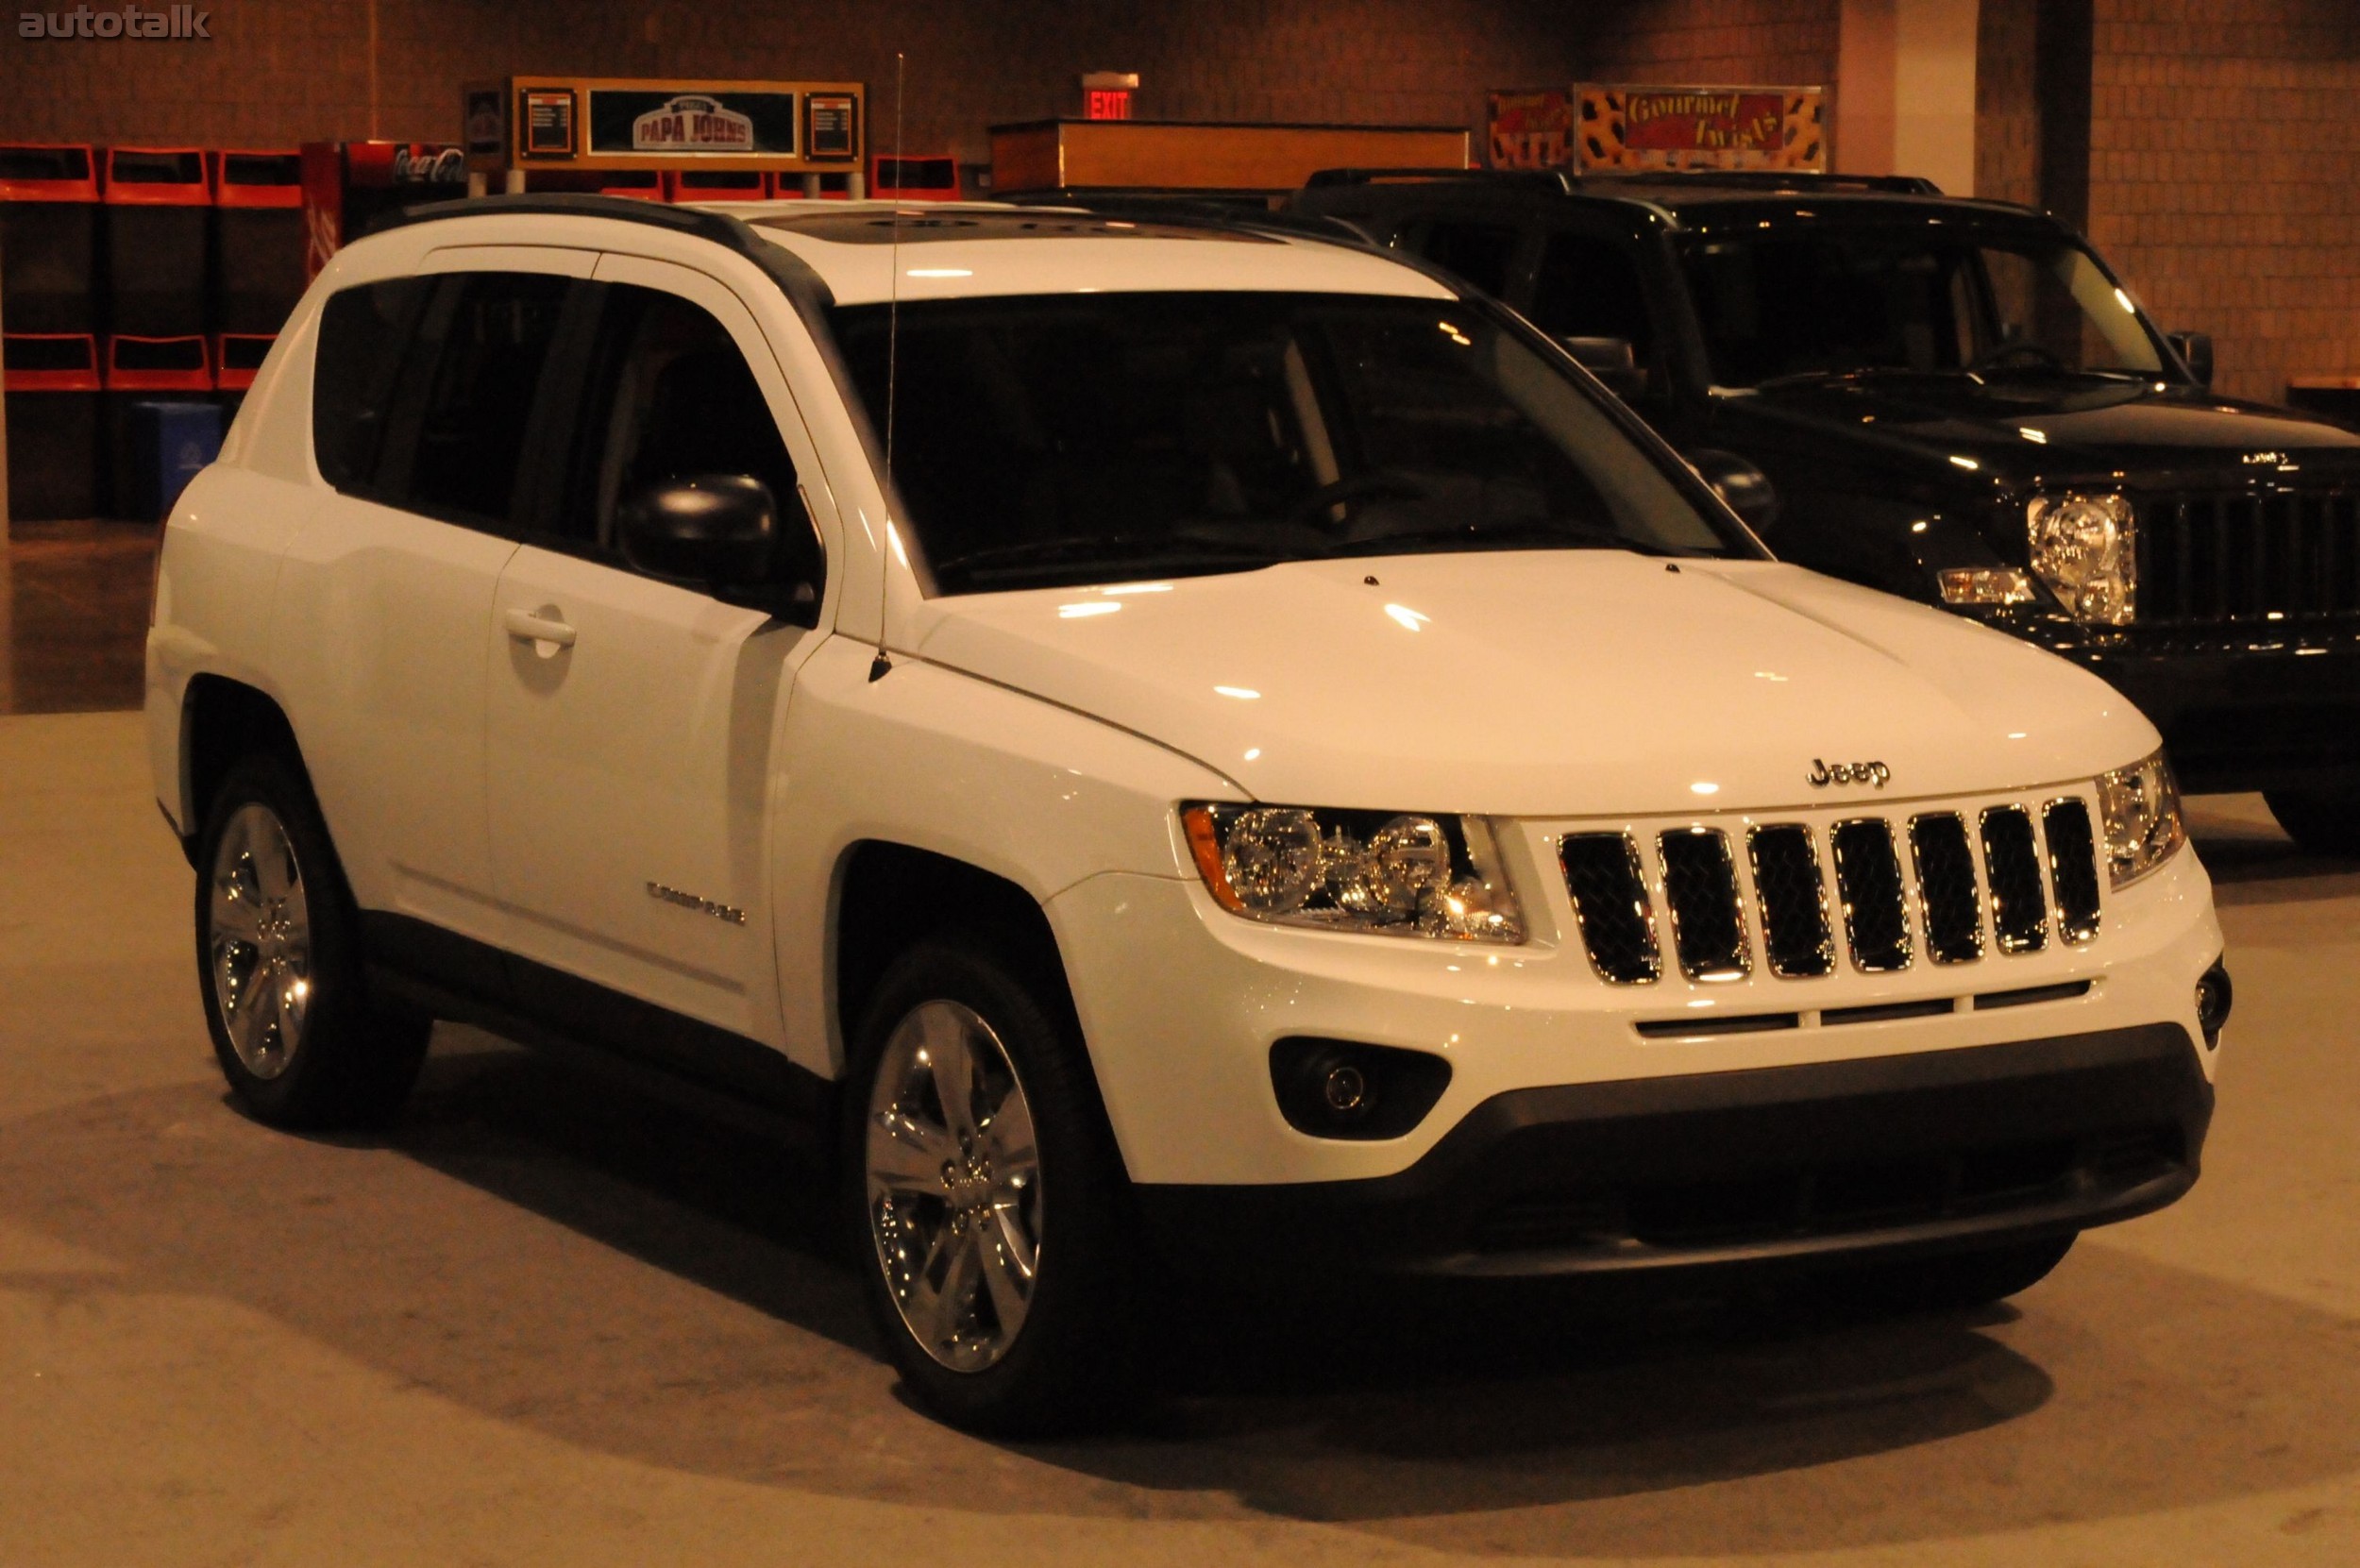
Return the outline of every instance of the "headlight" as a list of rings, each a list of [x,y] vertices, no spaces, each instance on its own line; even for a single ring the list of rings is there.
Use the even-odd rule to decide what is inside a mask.
[[[2034,573],[2054,592],[2071,615],[2086,623],[2120,626],[2132,622],[2135,610],[2134,514],[2130,502],[2118,494],[2064,494],[2034,497],[2027,510],[2031,565]]]
[[[1195,862],[1216,902],[1236,914],[1265,921],[1341,931],[1515,943],[1525,939],[1520,908],[1504,874],[1488,823],[1481,818],[1225,803],[1185,805],[1182,818]]]
[[[2165,755],[2159,751],[2138,763],[2099,776],[2095,783],[2103,823],[2111,886],[2120,889],[2160,867],[2186,842],[2178,787]]]

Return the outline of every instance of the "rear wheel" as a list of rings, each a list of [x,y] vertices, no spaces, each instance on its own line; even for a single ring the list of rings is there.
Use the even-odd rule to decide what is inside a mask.
[[[355,914],[307,784],[296,769],[278,757],[260,754],[234,765],[216,793],[200,842],[194,915],[200,984],[217,1057],[233,1094],[259,1119],[276,1125],[318,1128],[379,1122],[399,1110],[423,1059],[431,1020],[379,1003],[367,993],[362,974]]]
[[[1863,1266],[1841,1273],[1832,1282],[1846,1297],[1880,1310],[1906,1313],[1958,1311],[1988,1306],[2030,1289],[2050,1273],[2068,1253],[2077,1237],[2071,1236]]]
[[[998,955],[959,943],[928,943],[912,950],[889,969],[867,1015],[847,1107],[846,1169],[872,1316],[905,1383],[929,1408],[955,1425],[1001,1435],[1040,1435],[1084,1425],[1114,1408],[1129,1374],[1127,1187],[1067,1012]]]
[[[2282,828],[2304,850],[2317,855],[2360,859],[2360,790],[2267,790],[2264,797]]]

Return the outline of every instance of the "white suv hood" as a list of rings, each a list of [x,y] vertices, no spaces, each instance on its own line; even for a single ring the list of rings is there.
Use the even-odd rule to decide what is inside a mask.
[[[2087,673],[2013,638],[1934,610],[1777,564],[1657,560],[1619,551],[1564,550],[1412,556],[1293,564],[1246,573],[1088,588],[963,596],[927,600],[913,630],[919,657],[1014,688],[1152,738],[1228,775],[1257,800],[1313,805],[1543,817],[1771,808],[1847,797],[1893,799],[1988,791],[2082,778],[2134,761],[2159,744],[2156,733],[2125,699]],[[1890,784],[1812,788],[1805,780],[1815,763],[1884,763]]]

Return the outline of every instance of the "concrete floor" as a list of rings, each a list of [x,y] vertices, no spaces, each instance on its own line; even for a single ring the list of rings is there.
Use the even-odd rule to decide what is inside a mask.
[[[477,1034],[445,1030],[412,1119],[385,1139],[299,1139],[261,1130],[226,1107],[197,1011],[187,932],[191,881],[150,802],[132,714],[0,718],[0,1564],[565,1564],[1416,1562],[1476,1560],[1957,1564],[2360,1562],[2360,868],[2303,861],[2244,797],[2199,802],[2200,845],[2220,885],[2239,1000],[2204,1181],[2174,1210],[2097,1234],[2017,1306],[1967,1319],[1868,1325],[1708,1305],[1639,1316],[1470,1306],[1464,1328],[1372,1308],[1373,1335],[1218,1333],[1175,1348],[1174,1392],[1126,1432],[1086,1443],[1010,1448],[952,1435],[906,1408],[865,1330],[851,1275],[815,1248],[808,1194],[717,1133],[657,1117]]]

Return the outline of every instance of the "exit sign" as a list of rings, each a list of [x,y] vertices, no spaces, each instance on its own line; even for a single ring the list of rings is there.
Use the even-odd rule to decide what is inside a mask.
[[[1090,72],[1082,76],[1084,117],[1089,121],[1132,120],[1134,94],[1139,84],[1138,74],[1130,72]]]

